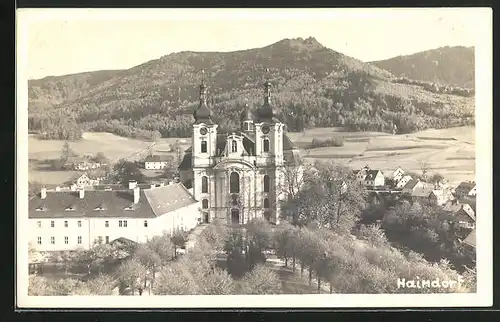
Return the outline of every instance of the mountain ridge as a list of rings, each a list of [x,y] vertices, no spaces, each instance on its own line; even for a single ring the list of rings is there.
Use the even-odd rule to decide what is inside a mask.
[[[201,70],[205,70],[206,81],[209,88],[210,104],[216,118],[221,122],[223,127],[233,127],[237,124],[242,107],[247,103],[254,107],[262,103],[262,83],[267,79],[274,83],[273,102],[290,130],[299,131],[306,127],[346,125],[354,130],[373,130],[392,131],[395,124],[403,133],[427,126],[444,126],[461,124],[473,114],[473,93],[449,93],[431,92],[419,85],[399,83],[391,72],[342,54],[324,46],[313,37],[284,39],[264,47],[230,52],[203,52],[185,51],[166,55],[125,70],[88,72],[29,81],[29,102],[30,130],[45,133],[54,132],[51,128],[58,118],[64,118],[68,124],[90,131],[106,131],[125,136],[159,135],[164,136],[190,136],[191,114],[198,101],[198,86],[201,80]],[[410,113],[410,120],[406,120],[401,113]],[[48,139],[58,135],[48,134]]]

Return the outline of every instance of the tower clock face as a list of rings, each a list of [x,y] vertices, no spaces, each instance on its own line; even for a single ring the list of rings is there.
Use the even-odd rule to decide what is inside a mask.
[[[205,128],[201,128],[200,130],[200,134],[205,135],[207,134],[207,129]]]
[[[270,132],[270,130],[269,126],[265,125],[263,125],[261,131],[262,129],[262,133],[266,134]]]

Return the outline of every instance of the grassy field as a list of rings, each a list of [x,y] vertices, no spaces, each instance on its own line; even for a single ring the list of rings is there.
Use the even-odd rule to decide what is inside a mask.
[[[423,161],[427,163],[428,171],[432,173],[440,172],[447,180],[453,183],[457,183],[461,181],[475,179],[475,127],[460,127],[456,128],[433,130],[428,130],[405,135],[390,135],[383,133],[355,132],[357,133],[342,132],[336,129],[316,129],[298,134],[290,134],[291,139],[306,148],[313,138],[323,139],[339,135],[344,136],[344,147],[331,147],[311,149],[303,149],[301,155],[308,161],[321,160],[331,160],[348,165],[358,170],[365,165],[388,172],[400,166],[407,171],[417,172],[421,170]]]
[[[391,135],[386,133],[368,132],[344,132],[342,128],[317,128],[301,133],[288,133],[289,137],[301,150],[301,154],[305,160],[311,161],[318,160],[331,160],[348,165],[354,168],[359,168],[365,165],[385,171],[393,170],[399,166],[408,171],[420,172],[422,160],[428,163],[430,173],[439,172],[452,182],[459,182],[465,180],[474,180],[475,166],[475,138],[474,127],[461,127],[438,130],[428,130],[406,135]],[[70,142],[71,147],[78,155],[93,154],[101,151],[113,161],[123,158],[131,160],[138,160],[150,153],[176,156],[176,152],[171,150],[174,144],[179,144],[183,150],[190,146],[190,139],[164,138],[156,142],[150,142],[120,137],[109,133],[84,133],[82,141]],[[37,160],[59,158],[64,141],[44,140],[38,140],[35,136],[29,135],[29,158]],[[58,184],[67,180],[77,173],[72,171],[42,171],[38,169],[30,168],[29,179],[49,184]],[[326,147],[310,149],[312,138],[323,139],[340,135],[344,137],[344,147]]]

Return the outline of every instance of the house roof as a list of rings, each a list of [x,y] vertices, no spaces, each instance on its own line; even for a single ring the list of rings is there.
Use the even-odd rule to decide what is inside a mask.
[[[419,181],[415,179],[410,179],[412,180],[409,180],[407,184],[403,187],[406,189],[412,189],[416,186]]]
[[[379,170],[368,170],[367,169],[366,174],[365,180],[374,180],[381,171]]]
[[[196,203],[196,201],[185,187],[181,184],[175,184],[166,186],[147,190],[144,190],[145,195],[154,213],[158,216],[165,214],[190,205]]]
[[[474,182],[462,182],[457,186],[456,190],[469,191],[473,189],[476,185],[476,183]]]
[[[433,192],[434,188],[435,187],[431,184],[425,183],[426,182],[421,182],[421,186],[416,187],[416,189],[412,192],[412,196],[415,197],[427,197]]]
[[[465,239],[463,242],[468,245],[475,248],[476,246],[476,229],[473,229]]]
[[[471,219],[475,221],[475,214],[473,209],[468,205],[455,202],[449,201],[442,208],[442,210],[446,212],[455,214],[462,210],[464,213],[468,215]]]
[[[47,191],[46,198],[41,200],[40,194],[29,200],[29,218],[66,218],[70,217],[75,218],[83,217],[98,218],[110,218],[114,217],[129,218],[152,218],[181,208],[189,204],[183,196],[190,195],[181,183],[146,190],[141,190],[138,204],[133,204],[133,190],[127,190],[123,188],[120,190],[104,191],[100,190],[85,190],[83,198],[79,198],[79,191],[61,191],[57,192]],[[168,205],[168,207],[159,207],[159,205]],[[101,206],[105,210],[96,210]],[[44,211],[37,211],[37,208],[42,208]],[[191,198],[190,203],[196,202]],[[69,208],[73,210],[66,210]]]
[[[165,162],[173,160],[173,156],[169,155],[149,155],[145,158],[144,162]]]

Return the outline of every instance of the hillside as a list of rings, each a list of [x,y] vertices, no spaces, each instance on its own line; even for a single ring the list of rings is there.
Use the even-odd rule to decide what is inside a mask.
[[[301,131],[305,128],[345,125],[352,130],[380,131],[391,132],[396,124],[399,133],[406,133],[433,127],[440,128],[473,123],[474,99],[471,95],[455,95],[432,92],[421,85],[394,83],[394,77],[390,72],[347,56],[325,47],[313,38],[286,39],[265,47],[233,52],[183,52],[171,54],[129,69],[120,71],[102,71],[33,80],[29,82],[29,131],[45,133],[45,138],[75,139],[82,131],[110,132],[127,137],[189,137],[193,110],[197,105],[199,84],[204,70],[209,89],[209,102],[214,113],[214,118],[224,129],[237,125],[244,103],[257,108],[262,103],[262,83],[267,77],[274,85],[273,102],[281,119],[286,123],[290,131]]]
[[[474,88],[475,80],[475,62],[474,47],[469,47],[458,46],[454,47],[444,47],[417,53],[412,55],[400,56],[381,61],[372,62],[372,64],[378,67],[389,71],[398,77],[404,77],[412,79],[436,83],[442,85],[455,86],[467,88]]]

